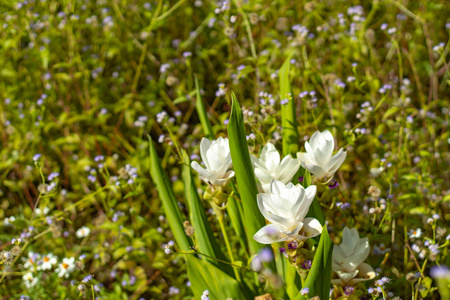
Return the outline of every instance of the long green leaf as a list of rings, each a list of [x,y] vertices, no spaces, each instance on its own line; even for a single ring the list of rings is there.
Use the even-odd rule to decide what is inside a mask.
[[[311,217],[315,218],[320,222],[322,226],[325,224],[325,217],[319,203],[319,200],[315,197],[311,205],[307,214],[307,217]],[[312,181],[311,174],[306,169],[303,176],[303,182],[302,184],[305,188],[311,185]]]
[[[200,299],[204,291],[209,290],[209,299],[225,299],[229,298],[236,299],[251,299],[244,292],[236,280],[215,266],[203,260],[198,259],[191,255],[186,255],[187,261],[187,265],[188,277],[191,283],[191,288],[194,294],[195,299]]]
[[[286,288],[286,292],[289,298],[290,299],[294,299],[295,297],[299,292],[301,288],[301,279],[297,271],[294,266],[291,265],[288,259],[287,259],[281,254],[283,260],[284,266],[284,273]]]
[[[231,182],[232,189],[234,194],[228,197],[227,211],[231,221],[231,223],[241,242],[241,247],[248,250],[248,243],[243,222],[243,214],[242,203],[235,198],[240,196],[239,195],[235,185]]]
[[[188,237],[186,236],[183,225],[183,217],[178,205],[169,180],[161,166],[154,144],[149,136],[150,151],[150,174],[156,186],[162,202],[165,214],[178,246],[184,251],[189,251],[191,247],[191,243]]]
[[[305,281],[303,288],[307,287],[309,290],[308,298],[300,294],[294,300],[304,300],[318,295],[321,299],[329,299],[330,287],[331,287],[332,259],[333,242],[329,236],[326,226],[324,226],[316,253],[313,260],[312,266],[308,275]]]
[[[257,196],[258,192],[254,173],[246,138],[243,115],[236,96],[232,92],[232,105],[228,128],[229,141],[231,156],[243,207],[244,220],[243,220],[252,255],[265,246],[260,244],[253,239],[254,234],[266,224],[264,218],[260,212],[257,203]]]
[[[282,136],[283,156],[290,154],[295,157],[299,149],[299,137],[297,129],[296,110],[296,104],[295,97],[293,97],[291,86],[289,80],[290,55],[283,64],[279,71],[280,89],[280,100],[289,99],[288,103],[281,106],[282,127],[283,129]]]
[[[214,139],[215,137],[212,127],[208,118],[204,103],[202,99],[200,90],[197,77],[195,77],[196,95],[196,108],[200,121],[201,124],[206,137],[210,139]]]
[[[246,234],[245,233],[245,229],[242,221],[243,219],[243,214],[241,209],[240,204],[233,196],[228,197],[227,211],[230,218],[231,223],[235,231],[239,238],[241,245],[242,248],[245,249],[248,247]]]
[[[231,276],[233,271],[230,265],[218,262],[215,258],[222,260],[226,260],[226,258],[219,246],[208,221],[205,213],[205,209],[197,192],[190,165],[190,160],[185,150],[182,150],[183,159],[182,172],[182,176],[185,187],[185,191],[186,199],[189,204],[189,212],[190,220],[195,230],[196,243],[200,253],[210,256],[212,258],[202,257],[211,263],[217,266]]]

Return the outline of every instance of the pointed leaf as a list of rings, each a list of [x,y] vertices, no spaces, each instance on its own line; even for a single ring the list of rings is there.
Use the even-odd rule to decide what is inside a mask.
[[[293,97],[291,86],[289,81],[290,55],[283,64],[279,71],[280,89],[280,98],[282,101],[287,99],[289,103],[281,105],[281,109],[282,125],[283,130],[282,135],[283,154],[284,156],[289,154],[296,155],[299,149],[299,144],[298,146],[299,138],[297,129],[296,110],[296,104],[295,97]]]
[[[233,165],[242,202],[244,218],[243,220],[250,246],[251,254],[257,253],[259,249],[265,247],[253,239],[254,234],[266,224],[264,218],[260,212],[257,203],[257,196],[258,192],[252,163],[251,161],[246,138],[243,115],[237,99],[233,92],[232,97],[232,106],[228,129],[229,141],[230,149]]]
[[[308,212],[307,217],[311,217],[315,218],[319,221],[322,226],[325,224],[325,217],[323,213],[322,209],[320,206],[319,200],[315,197],[310,207]],[[306,169],[305,172],[303,176],[303,180],[302,184],[304,188],[306,188],[311,185],[312,181],[311,174]]]
[[[149,136],[150,152],[150,174],[155,184],[162,202],[165,214],[178,246],[184,251],[189,251],[191,247],[191,243],[185,233],[183,225],[183,217],[178,205],[170,182],[161,165],[152,139]]]
[[[324,226],[318,247],[313,260],[312,266],[308,275],[305,281],[303,288],[307,287],[309,290],[308,298],[300,294],[294,300],[302,300],[318,296],[322,299],[329,299],[329,296],[331,284],[332,262],[332,257],[333,243],[328,233],[326,226]]]
[[[213,258],[217,258],[221,260],[226,260],[226,256],[222,253],[208,221],[205,213],[205,209],[197,192],[190,165],[190,160],[185,150],[182,150],[183,159],[182,172],[182,176],[185,187],[185,196],[189,206],[189,214],[191,223],[195,230],[194,235],[196,239],[198,250],[200,253],[205,254]],[[233,271],[229,264],[220,263],[216,260],[205,257],[202,257],[211,263],[217,266],[231,276]]]
[[[215,266],[203,260],[198,259],[191,255],[186,255],[187,261],[187,267],[188,277],[191,283],[191,288],[194,294],[195,299],[200,299],[204,291],[209,290],[209,299],[224,299],[228,298],[237,299],[248,299],[236,280]]]
[[[215,137],[214,133],[207,115],[206,109],[204,103],[202,99],[197,77],[195,77],[196,93],[196,108],[200,121],[201,124],[206,137],[210,139],[214,139]]]

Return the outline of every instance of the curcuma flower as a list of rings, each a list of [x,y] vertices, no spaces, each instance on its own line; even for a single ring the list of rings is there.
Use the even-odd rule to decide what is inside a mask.
[[[319,235],[322,231],[322,227],[318,220],[314,218],[305,218],[307,213],[316,193],[316,186],[312,185],[305,189],[299,184],[295,185],[291,183],[285,184],[276,180],[272,180],[270,187],[270,193],[262,193],[257,195],[257,200],[259,208],[264,217],[271,223],[260,229],[253,237],[257,242],[264,244],[269,244],[279,242],[286,242],[296,240],[301,241]]]
[[[210,140],[206,138],[202,138],[200,145],[200,155],[206,167],[206,169],[202,167],[195,161],[191,162],[191,167],[196,171],[197,171],[202,179],[209,184],[215,186],[223,186],[235,175],[234,171],[230,170],[232,163],[228,139],[220,137],[216,140]]]
[[[305,142],[305,147],[306,153],[297,153],[298,157],[301,161],[302,166],[315,176],[317,180],[327,179],[327,180],[332,178],[334,174],[344,161],[347,153],[341,148],[333,157],[334,143],[334,139],[331,133],[327,130],[323,131],[324,132],[316,131],[310,138],[309,142]]]
[[[264,193],[269,193],[270,187],[272,180],[277,180],[285,184],[291,181],[293,177],[300,167],[300,159],[295,159],[290,155],[285,156],[280,163],[280,155],[273,144],[268,143],[262,150],[259,158],[252,156],[252,161],[254,166],[255,174],[261,185],[261,188]]]
[[[349,285],[354,285],[359,282],[369,280],[374,278],[376,274],[371,266],[364,262],[369,255],[370,249],[368,238],[360,238],[358,232],[355,228],[351,229],[345,227],[343,231],[343,239],[341,245],[333,247],[332,262],[332,268],[337,277],[331,280],[332,284],[340,285],[344,286]]]

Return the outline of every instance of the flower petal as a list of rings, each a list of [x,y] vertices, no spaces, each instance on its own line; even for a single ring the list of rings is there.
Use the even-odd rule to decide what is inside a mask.
[[[313,218],[305,218],[303,222],[303,226],[304,236],[308,238],[314,237],[320,235],[322,232],[323,228],[319,221],[317,219]]]
[[[343,151],[343,148],[341,148],[331,159],[327,164],[326,167],[330,176],[333,175],[342,164],[345,160],[347,153],[348,152]]]
[[[272,171],[273,171],[277,168],[280,163],[280,155],[279,153],[273,144],[269,143],[267,143],[263,148],[261,153],[260,158],[264,163],[265,166],[267,170]]]
[[[275,177],[274,179],[278,180],[286,184],[286,183],[290,182],[298,170],[300,166],[300,160],[298,159],[293,159],[291,155],[287,155],[289,156],[284,157],[277,169],[275,171]]]
[[[210,148],[212,141],[207,138],[203,137],[200,143],[200,154],[203,162],[204,162],[207,169],[210,169],[209,164],[207,160],[207,150]]]
[[[209,170],[205,169],[199,165],[196,161],[192,161],[191,163],[191,167],[196,171],[197,171],[202,179],[207,182],[216,179],[215,177]]]
[[[253,239],[260,243],[265,244],[270,244],[283,241],[289,238],[285,236],[277,225],[273,224],[269,224],[260,229],[253,237]]]

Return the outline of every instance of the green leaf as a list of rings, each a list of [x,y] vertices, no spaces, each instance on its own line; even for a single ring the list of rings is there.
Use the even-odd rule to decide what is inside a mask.
[[[209,120],[207,114],[204,103],[202,99],[199,86],[197,77],[195,77],[196,93],[197,97],[196,104],[196,109],[203,129],[206,137],[210,139],[214,139],[215,137],[214,133]]]
[[[443,202],[447,202],[450,201],[450,194],[448,194],[444,196],[442,200]]]
[[[384,114],[382,119],[384,120],[395,114],[401,110],[401,108],[399,107],[395,107],[395,106],[390,108],[384,113],[386,114]]]
[[[228,197],[227,211],[231,221],[233,227],[239,238],[241,245],[244,249],[248,249],[248,243],[243,222],[242,223],[243,217],[242,203],[235,198],[238,194],[235,185],[231,182],[232,187],[234,194]]]
[[[195,236],[199,252],[207,255],[213,258],[217,258],[221,260],[226,260],[225,256],[220,249],[206,216],[204,207],[198,194],[192,174],[191,170],[189,157],[185,150],[182,150],[183,161],[182,170],[182,176],[185,187],[185,194],[189,207],[190,220],[195,230]],[[204,256],[202,257],[226,272],[230,275],[232,275],[233,271],[229,264],[220,263],[216,260]]]
[[[205,290],[209,290],[209,299],[224,299],[228,298],[237,299],[249,299],[243,291],[236,280],[215,266],[203,260],[198,259],[191,255],[186,255],[187,261],[187,267],[188,277],[191,283],[191,288],[194,294],[195,299],[200,299]]]
[[[295,275],[292,274],[292,268],[295,273],[298,273],[295,269],[284,256],[279,250],[278,245],[274,245],[274,255],[276,266],[277,274],[279,274],[284,284],[283,295],[282,297],[286,299],[293,299],[297,295],[300,290],[301,284],[296,284]]]
[[[246,231],[247,237],[250,243],[250,248],[252,256],[265,246],[260,244],[253,239],[254,234],[266,224],[264,218],[260,212],[257,203],[257,196],[258,192],[253,167],[248,149],[244,124],[243,114],[235,95],[232,92],[232,105],[230,118],[228,128],[229,141],[230,149],[233,165],[242,202],[244,218],[243,220]]]
[[[178,205],[173,191],[171,187],[171,184],[161,165],[153,142],[149,136],[150,151],[150,174],[155,184],[162,202],[165,213],[170,227],[174,235],[177,245],[184,251],[189,251],[191,247],[191,243],[188,237],[186,236],[183,225],[183,217]]]
[[[289,81],[290,55],[285,61],[279,71],[280,89],[280,100],[288,99],[289,100],[287,104],[281,106],[282,127],[283,129],[282,135],[283,155],[285,156],[289,154],[296,155],[299,149],[299,144],[298,146],[299,138],[297,129],[296,110],[296,103],[295,99],[292,94],[291,86]]]
[[[309,290],[308,298],[300,294],[294,300],[302,300],[318,296],[322,299],[329,299],[329,296],[331,284],[332,262],[332,257],[333,243],[328,233],[326,226],[324,226],[316,253],[313,260],[312,266],[308,275],[305,281],[303,288],[307,287]]]
[[[307,217],[311,217],[315,218],[320,222],[322,226],[325,224],[325,217],[320,206],[319,200],[315,197],[311,205],[307,214]],[[306,169],[303,176],[303,180],[302,184],[304,188],[306,188],[311,185],[312,181],[311,174]]]

